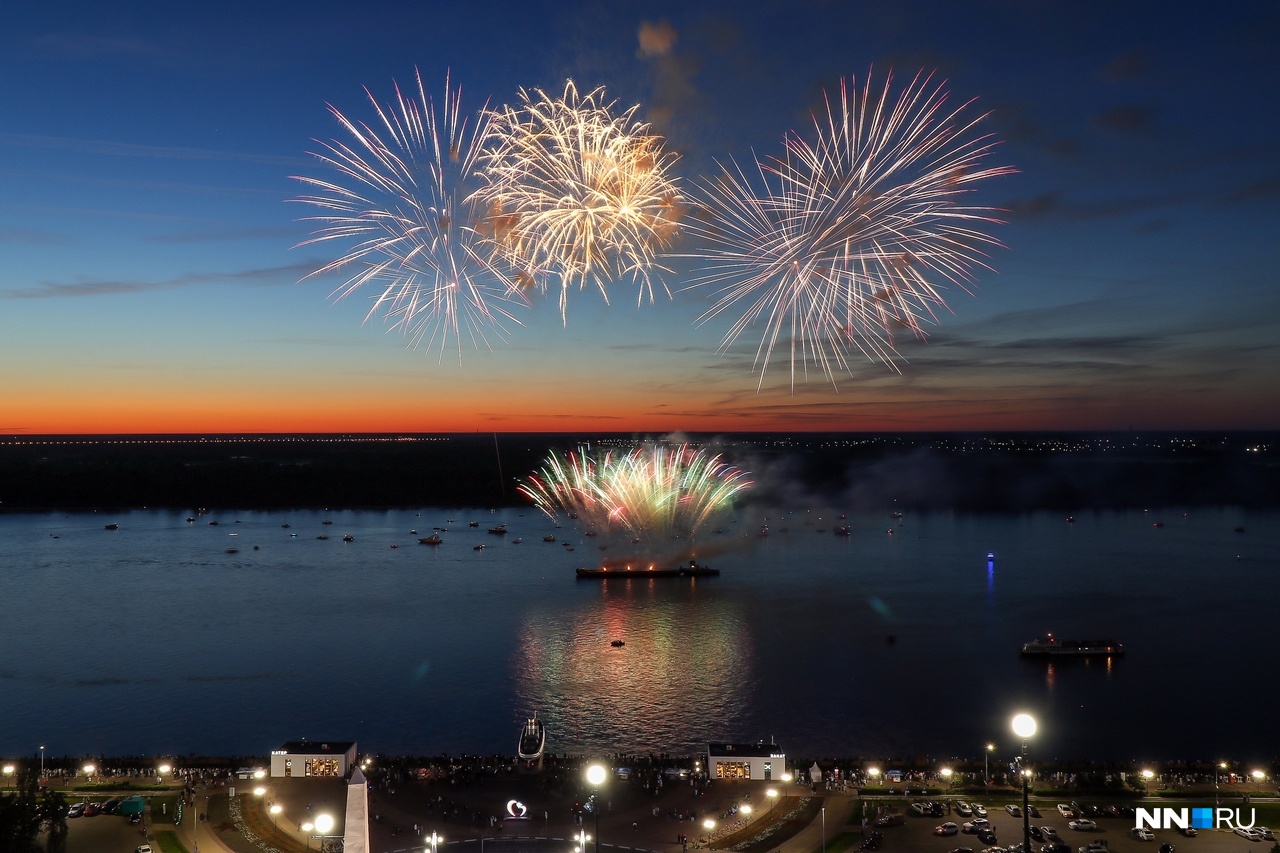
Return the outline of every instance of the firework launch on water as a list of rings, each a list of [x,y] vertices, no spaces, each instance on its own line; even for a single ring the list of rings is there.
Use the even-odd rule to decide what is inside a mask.
[[[701,266],[691,286],[714,286],[719,296],[701,320],[741,311],[723,338],[727,349],[752,325],[764,327],[754,362],[761,380],[778,354],[789,360],[792,389],[812,364],[834,385],[836,371],[848,371],[855,352],[896,369],[898,337],[924,338],[924,324],[936,321],[938,309],[946,307],[942,291],[948,284],[966,290],[976,267],[986,267],[984,248],[999,244],[983,227],[1000,222],[993,209],[967,203],[975,184],[1013,171],[1010,167],[984,165],[996,142],[976,129],[985,116],[965,117],[971,103],[949,107],[947,91],[927,75],[917,75],[895,101],[890,74],[880,88],[843,81],[837,98],[826,97],[826,115],[815,115],[811,136],[788,133],[780,157],[759,160],[745,168],[732,161],[719,177],[702,180],[698,201],[704,214],[688,226],[701,243],[693,252]]]
[[[351,276],[334,294],[339,299],[368,288],[377,293],[365,320],[382,313],[392,328],[402,331],[413,345],[443,352],[452,345],[461,359],[463,338],[477,348],[488,347],[491,332],[505,341],[507,323],[518,323],[512,310],[527,303],[507,271],[484,249],[485,241],[477,227],[476,208],[466,197],[473,188],[477,156],[486,135],[487,113],[481,109],[470,121],[461,110],[461,91],[446,84],[439,116],[418,75],[416,91],[407,95],[397,86],[394,102],[383,106],[369,93],[379,123],[373,126],[350,119],[334,107],[330,111],[352,140],[324,142],[317,159],[337,173],[335,180],[295,177],[314,192],[295,200],[320,208],[320,213],[305,219],[319,224],[312,236],[301,245],[339,243],[347,247],[339,257],[314,271],[311,276],[342,270]]]
[[[659,254],[670,246],[679,228],[683,204],[671,169],[677,156],[664,150],[664,141],[635,119],[638,105],[615,115],[616,102],[606,102],[602,87],[581,96],[571,79],[560,96],[551,96],[541,90],[519,91],[520,106],[508,106],[489,114],[490,141],[479,158],[484,185],[473,198],[484,209],[491,249],[517,270],[522,286],[545,290],[558,283],[561,318],[567,323],[568,291],[594,284],[609,301],[609,285],[623,279],[638,285],[637,303],[652,299],[655,285],[667,290],[658,274],[667,271],[658,263]]]
[[[628,452],[593,452],[583,449],[567,454],[552,454],[542,469],[528,477],[518,488],[552,519],[571,518],[586,532],[629,537],[661,550],[673,538],[692,539],[700,529],[729,509],[752,485],[749,474],[724,462],[720,456],[683,445],[675,446],[653,443],[638,446]]]

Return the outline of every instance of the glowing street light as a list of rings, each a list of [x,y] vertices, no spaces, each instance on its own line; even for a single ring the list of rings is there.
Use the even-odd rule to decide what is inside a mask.
[[[989,757],[995,748],[995,743],[987,743],[984,754],[984,784],[989,786],[990,782],[989,773]]]
[[[947,767],[942,767],[939,772],[940,776],[944,779],[949,790],[951,785],[953,772],[951,768]]]
[[[1219,771],[1224,770],[1228,767],[1227,762],[1218,762],[1215,767],[1215,806],[1219,805]]]
[[[586,853],[586,843],[592,838],[584,830],[580,830],[577,835],[574,836],[574,840],[577,842],[576,853]]]
[[[607,775],[606,769],[601,764],[592,764],[587,768],[585,776],[587,782],[593,787],[592,799],[593,811],[595,818],[595,853],[600,853],[600,831],[599,822],[600,818],[599,788],[603,783]]]
[[[315,818],[314,825],[316,832],[323,836],[327,835],[333,830],[335,823],[334,818],[326,813],[321,813]]]
[[[433,829],[428,843],[431,853],[436,853],[438,845],[444,841],[444,837],[440,835],[435,831]]]
[[[253,773],[253,777],[256,781],[265,778],[266,774],[265,770],[259,769]]]
[[[1252,771],[1251,775],[1255,782],[1261,783],[1265,779],[1265,772],[1259,769],[1256,769]]]
[[[170,774],[172,770],[171,765],[167,764],[163,764],[158,767],[158,771],[161,776]]]
[[[1030,771],[1025,766],[1027,754],[1027,741],[1037,732],[1037,723],[1031,715],[1025,713],[1021,713],[1014,716],[1011,723],[1014,733],[1022,739],[1022,750],[1018,760],[1020,773],[1022,777],[1023,799],[1022,809],[1023,813],[1024,833],[1022,853],[1028,853],[1032,850],[1031,842],[1029,806],[1029,787]]]
[[[738,811],[742,814],[749,817],[752,813],[752,807],[748,804],[743,804]]]
[[[272,816],[275,823],[278,827],[278,817],[283,810],[282,804],[274,803],[269,808],[269,812]]]
[[[86,781],[92,780],[91,778],[96,769],[95,764],[90,763],[83,765],[83,771],[86,777]]]
[[[793,781],[793,776],[789,773],[783,773],[781,777],[781,781],[785,784],[789,783]]]
[[[15,766],[12,764],[7,764],[3,766],[3,773],[8,779],[6,780],[8,784],[12,785],[12,777],[15,771]]]
[[[307,821],[299,825],[300,831],[307,834],[307,849],[310,850],[311,833],[314,831],[314,823]]]
[[[708,847],[710,844],[712,831],[717,823],[712,819],[709,818],[703,821],[703,825],[707,833],[707,839]]]
[[[776,789],[771,788],[766,790],[766,795],[770,802],[770,814],[772,813],[773,807],[777,797],[778,797],[778,793]]]
[[[254,788],[252,792],[256,797],[260,797],[264,796],[266,792],[266,787],[259,786]]]
[[[46,746],[41,744],[39,747],[41,759],[41,780],[43,781],[45,775],[44,770],[44,757]]]

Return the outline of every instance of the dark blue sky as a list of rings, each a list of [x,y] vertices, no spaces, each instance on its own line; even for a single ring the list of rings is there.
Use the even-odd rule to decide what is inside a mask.
[[[0,360],[6,365],[0,432],[279,429],[751,429],[1280,427],[1280,289],[1280,108],[1280,7],[1272,2],[1222,4],[1014,2],[586,3],[22,3],[6,6],[0,49]],[[471,107],[512,102],[519,87],[602,86],[666,134],[684,179],[709,172],[716,161],[770,154],[842,76],[937,70],[956,99],[976,98],[1003,144],[997,157],[1019,171],[980,188],[981,202],[1010,211],[989,271],[978,274],[973,298],[956,289],[927,343],[906,342],[901,375],[872,362],[856,363],[835,389],[814,375],[792,395],[781,370],[757,392],[752,335],[718,355],[724,322],[695,325],[711,294],[681,290],[683,269],[669,278],[675,298],[637,307],[631,290],[608,306],[590,290],[577,295],[565,328],[552,300],[534,306],[507,342],[457,360],[409,350],[356,300],[328,301],[334,281],[298,280],[328,258],[321,249],[292,249],[308,234],[290,175],[324,173],[305,153],[340,134],[325,105],[371,119],[363,86],[383,101],[418,68],[434,92],[449,71]]]

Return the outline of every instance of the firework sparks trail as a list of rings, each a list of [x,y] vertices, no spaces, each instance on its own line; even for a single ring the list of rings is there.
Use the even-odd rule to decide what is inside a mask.
[[[634,121],[637,106],[615,116],[615,102],[605,102],[602,87],[581,97],[571,79],[559,98],[538,90],[519,90],[521,105],[489,113],[490,140],[480,158],[485,184],[472,199],[487,212],[490,249],[518,271],[520,285],[546,291],[551,279],[559,280],[562,321],[566,322],[569,289],[594,284],[609,303],[608,283],[627,278],[638,285],[637,304],[653,297],[655,282],[670,295],[658,273],[670,272],[659,264],[658,255],[672,244],[685,209],[671,170],[677,156],[664,150],[663,139],[649,132],[649,125]]]
[[[559,514],[577,518],[586,529],[601,532],[617,531],[663,543],[678,534],[693,537],[699,528],[726,509],[752,485],[747,473],[722,461],[721,457],[682,445],[674,447],[658,444],[643,445],[623,454],[608,452],[593,455],[584,450],[563,455],[552,453],[544,467],[521,484],[518,490],[533,500],[536,506],[554,520]]]
[[[471,127],[461,112],[461,89],[451,90],[447,76],[440,117],[416,74],[417,92],[407,95],[396,85],[394,103],[383,106],[365,89],[381,124],[377,127],[351,120],[331,105],[329,110],[355,142],[317,142],[325,151],[314,155],[341,177],[334,181],[294,176],[316,192],[294,200],[320,208],[321,213],[303,220],[320,224],[302,246],[335,242],[349,244],[345,252],[306,277],[360,267],[332,296],[341,299],[369,286],[380,290],[364,320],[383,312],[390,327],[401,331],[415,348],[424,343],[442,355],[452,340],[461,362],[464,335],[477,348],[490,348],[487,330],[506,340],[506,322],[519,323],[510,309],[526,302],[509,273],[491,262],[489,254],[479,250],[483,240],[476,226],[475,206],[466,199],[479,148],[487,131],[487,103]]]
[[[976,182],[1015,171],[1011,167],[982,165],[997,143],[974,130],[984,117],[964,118],[969,103],[949,109],[946,90],[929,75],[918,75],[894,102],[891,96],[892,75],[887,76],[882,90],[873,90],[869,76],[861,91],[842,80],[838,101],[826,97],[826,116],[814,115],[814,141],[789,132],[781,155],[745,169],[732,161],[719,177],[702,181],[700,197],[707,216],[686,226],[703,242],[695,254],[700,267],[690,287],[714,286],[718,297],[700,323],[738,307],[742,312],[726,333],[720,350],[725,351],[747,328],[761,322],[764,331],[754,359],[760,387],[777,348],[789,349],[791,390],[794,394],[798,368],[806,378],[811,363],[835,386],[835,370],[849,371],[850,356],[857,351],[898,371],[895,338],[901,330],[924,339],[924,322],[937,322],[937,307],[947,307],[941,292],[949,283],[967,291],[976,267],[988,268],[982,248],[1000,244],[982,230],[983,224],[999,224],[995,209],[964,203]]]

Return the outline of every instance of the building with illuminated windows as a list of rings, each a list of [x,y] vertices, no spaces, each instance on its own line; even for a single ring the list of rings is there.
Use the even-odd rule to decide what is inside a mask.
[[[781,780],[785,770],[785,755],[776,744],[762,742],[753,744],[708,743],[707,763],[710,779],[723,779]]]
[[[308,777],[333,778],[345,778],[356,762],[356,742],[312,742],[304,741],[287,742],[271,753],[270,774],[273,778]]]

